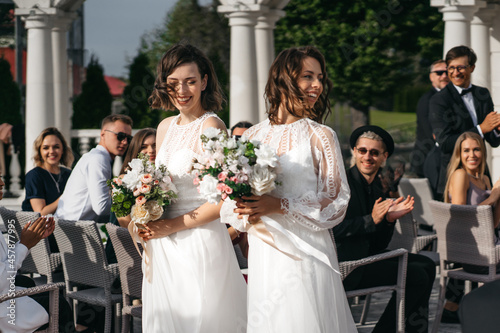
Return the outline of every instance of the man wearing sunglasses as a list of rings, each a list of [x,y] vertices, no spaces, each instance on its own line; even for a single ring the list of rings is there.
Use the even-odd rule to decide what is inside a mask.
[[[474,70],[477,57],[473,50],[466,46],[457,46],[448,51],[445,58],[447,65],[448,76],[451,82],[443,89],[432,97],[430,101],[430,120],[433,131],[441,151],[441,163],[437,193],[443,194],[446,183],[446,174],[451,155],[457,139],[462,133],[469,131],[477,133],[493,147],[498,147],[500,143],[500,113],[495,112],[492,99],[487,88],[471,85],[471,76]]]
[[[357,129],[351,134],[350,143],[353,153],[353,165],[347,172],[347,178],[351,192],[351,196],[344,220],[333,229],[339,261],[357,260],[385,251],[392,237],[396,220],[412,211],[414,202],[413,197],[399,198],[394,201],[384,191],[380,175],[381,168],[394,150],[394,143],[391,135],[378,126],[364,126]],[[431,259],[417,254],[409,254],[408,259],[405,303],[406,319],[406,332],[427,332],[428,326],[428,304],[435,276],[435,264]],[[398,271],[398,258],[392,258],[357,268],[344,279],[343,284],[347,291],[363,288],[367,288],[395,284],[397,279]],[[394,332],[396,328],[396,321],[395,294],[390,301],[372,332]]]
[[[424,164],[426,157],[435,145],[435,140],[432,134],[432,128],[429,119],[429,103],[432,96],[437,92],[444,88],[449,82],[447,71],[446,62],[441,59],[434,62],[430,67],[429,78],[432,84],[432,88],[425,93],[419,100],[417,106],[417,118],[416,141],[411,157],[411,171],[421,178],[424,178]]]
[[[111,197],[106,181],[112,177],[112,166],[115,156],[122,156],[126,151],[130,142],[133,123],[131,117],[124,115],[117,114],[105,117],[102,121],[101,126],[100,140],[98,145],[89,152],[83,155],[74,168],[69,178],[65,189],[59,200],[58,206],[54,216],[67,220],[92,220],[100,222],[108,222],[111,208]]]

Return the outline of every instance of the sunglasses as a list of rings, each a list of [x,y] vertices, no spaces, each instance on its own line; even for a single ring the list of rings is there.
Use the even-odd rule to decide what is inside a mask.
[[[365,148],[356,148],[356,149],[361,155],[365,155],[367,153],[374,157],[378,157],[381,153],[379,150],[375,149],[368,150]]]
[[[435,73],[436,75],[441,76],[444,74],[447,74],[447,70],[435,70],[437,71],[433,71],[430,73]]]
[[[127,134],[123,132],[117,132],[119,133],[110,130],[106,130],[104,131],[110,132],[116,135],[118,140],[120,142],[126,139],[129,144],[132,139],[133,138],[132,136]]]

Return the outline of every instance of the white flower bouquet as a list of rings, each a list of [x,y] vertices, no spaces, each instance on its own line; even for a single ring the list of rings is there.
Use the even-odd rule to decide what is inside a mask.
[[[261,195],[271,192],[276,186],[276,169],[278,165],[278,158],[272,149],[267,145],[254,141],[250,141],[244,136],[238,141],[234,138],[229,138],[225,132],[215,128],[207,128],[201,136],[205,151],[203,155],[193,161],[192,169],[193,183],[198,186],[198,191],[211,203],[216,203],[227,198],[233,199],[238,197],[254,195]]]
[[[139,154],[138,158],[132,160],[129,164],[129,168],[125,175],[108,180],[108,185],[112,191],[112,206],[111,210],[119,217],[130,215],[133,222],[139,227],[144,225],[151,221],[159,219],[163,213],[163,207],[169,205],[173,199],[177,198],[177,190],[171,179],[165,166],[161,165],[157,167],[149,161],[147,155]]]

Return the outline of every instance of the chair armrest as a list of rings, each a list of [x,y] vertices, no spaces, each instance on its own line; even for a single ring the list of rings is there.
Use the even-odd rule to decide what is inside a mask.
[[[112,263],[114,264],[109,264],[106,268],[110,275],[110,280],[112,281],[118,277],[119,275],[119,267],[117,263]]]
[[[346,278],[353,270],[361,266],[371,264],[371,263],[381,261],[387,259],[396,257],[403,256],[407,258],[409,252],[405,249],[399,248],[401,249],[396,249],[391,251],[385,252],[358,260],[346,261],[340,262],[339,265],[340,271],[342,275],[342,280]]]
[[[10,299],[37,294],[49,291],[56,290],[65,286],[65,282],[60,282],[58,283],[53,283],[41,285],[33,287],[15,291],[0,295],[0,303]]]
[[[433,241],[437,239],[437,234],[435,234],[431,235],[419,236],[416,238],[413,248],[414,247],[412,252],[414,253],[418,253],[419,252],[428,245],[432,243]]]

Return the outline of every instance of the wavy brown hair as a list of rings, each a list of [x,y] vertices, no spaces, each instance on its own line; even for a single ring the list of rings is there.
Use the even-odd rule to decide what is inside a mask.
[[[129,162],[133,159],[137,158],[140,151],[143,143],[146,138],[152,135],[156,137],[156,129],[152,128],[145,128],[138,131],[133,137],[129,145],[123,161],[122,167],[119,174],[124,174],[128,167]]]
[[[35,140],[33,144],[34,153],[33,158],[36,166],[42,167],[44,162],[40,151],[43,141],[47,136],[52,135],[56,136],[60,140],[62,145],[63,152],[59,163],[69,168],[71,168],[74,158],[70,147],[61,132],[57,128],[53,127],[50,127],[43,130],[40,134]]]
[[[224,96],[216,75],[215,71],[211,62],[203,52],[194,46],[187,43],[180,43],[174,45],[164,54],[157,67],[157,75],[152,93],[148,100],[152,108],[167,110],[175,110],[173,99],[175,95],[175,87],[167,84],[167,78],[175,69],[181,65],[191,63],[195,63],[197,66],[202,79],[207,75],[207,85],[201,94],[201,104],[203,109],[207,111],[220,111],[225,100]]]
[[[462,147],[462,143],[467,139],[471,139],[476,141],[479,145],[482,156],[481,160],[481,164],[479,168],[479,179],[483,180],[486,168],[487,151],[483,140],[480,135],[474,132],[464,132],[458,137],[454,147],[453,151],[447,170],[447,180],[444,192],[444,202],[450,202],[449,197],[449,191],[451,175],[459,168],[463,168],[462,163],[461,157]]]
[[[327,74],[326,69],[326,63],[324,57],[318,49],[312,46],[305,46],[307,47],[291,48],[287,49],[280,52],[274,61],[269,71],[269,76],[265,90],[265,95],[269,118],[272,123],[276,123],[278,111],[280,106],[284,106],[290,114],[296,117],[307,117],[321,123],[331,113],[330,104],[328,97],[332,87],[332,83]],[[308,57],[314,58],[319,62],[323,76],[322,82],[323,86],[323,91],[315,105],[311,108],[306,101],[306,93],[300,89],[297,83],[303,67],[303,60]]]

